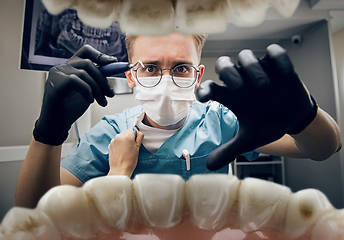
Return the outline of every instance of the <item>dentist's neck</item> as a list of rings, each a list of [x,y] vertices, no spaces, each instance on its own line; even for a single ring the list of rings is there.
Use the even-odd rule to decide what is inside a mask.
[[[180,128],[184,123],[186,119],[186,118],[181,119],[180,121],[175,124],[167,126],[163,126],[156,123],[145,114],[145,115],[142,121],[145,125],[156,128],[161,129],[168,130],[172,130]]]

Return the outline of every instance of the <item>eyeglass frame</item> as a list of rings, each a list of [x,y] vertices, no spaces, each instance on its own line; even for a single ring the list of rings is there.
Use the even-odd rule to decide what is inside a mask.
[[[138,79],[137,73],[138,69],[142,67],[143,66],[139,66],[137,69],[133,69],[131,70],[135,71],[135,76],[137,80],[138,83],[142,86],[146,88],[152,88],[156,86],[161,82],[163,75],[163,71],[166,70],[170,70],[171,72],[170,76],[171,75],[173,83],[177,86],[181,88],[188,88],[192,86],[197,80],[198,75],[200,71],[199,69],[198,69],[194,66],[190,64],[179,64],[172,68],[165,68],[161,69],[158,65],[154,64],[142,64],[145,65],[151,65],[156,66],[159,70],[160,68],[160,78],[158,82],[154,85],[149,87],[143,85]],[[189,66],[195,69],[196,71],[196,75],[194,79],[193,83],[186,87],[182,87],[178,85],[175,81],[173,77],[174,73],[173,75],[174,68],[175,69],[180,66],[185,66],[183,65]]]

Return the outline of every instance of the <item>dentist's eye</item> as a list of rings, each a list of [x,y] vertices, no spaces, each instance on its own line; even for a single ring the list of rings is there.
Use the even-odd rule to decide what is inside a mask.
[[[176,77],[193,78],[195,78],[197,73],[197,69],[191,65],[185,64],[184,64],[176,66],[173,70],[173,75]]]
[[[185,74],[190,72],[190,67],[186,65],[179,65],[181,66],[177,66],[174,71],[176,73],[181,74]]]
[[[138,74],[143,77],[157,76],[160,75],[160,70],[158,66],[150,64],[145,64],[145,67],[143,68],[139,68],[139,70]]]
[[[154,72],[154,67],[149,67],[145,70],[150,73]]]

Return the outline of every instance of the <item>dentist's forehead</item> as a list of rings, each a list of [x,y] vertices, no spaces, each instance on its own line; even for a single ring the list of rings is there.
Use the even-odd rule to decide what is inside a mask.
[[[133,61],[141,60],[144,62],[153,62],[170,61],[176,63],[190,63],[190,64],[198,62],[198,56],[195,41],[192,35],[184,35],[174,32],[170,34],[163,36],[138,36],[135,40],[133,44],[133,48],[132,55]]]

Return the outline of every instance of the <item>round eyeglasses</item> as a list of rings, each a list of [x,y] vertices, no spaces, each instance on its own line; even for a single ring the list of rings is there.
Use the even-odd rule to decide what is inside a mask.
[[[157,86],[160,82],[162,78],[163,74],[163,70],[170,70],[172,78],[174,84],[181,88],[187,88],[191,86],[196,82],[199,70],[195,67],[191,65],[187,64],[182,64],[178,65],[173,68],[166,68],[162,69],[154,64],[144,64],[144,67],[140,66],[136,69],[132,70],[136,72],[136,78],[139,84],[147,88],[151,88]]]

